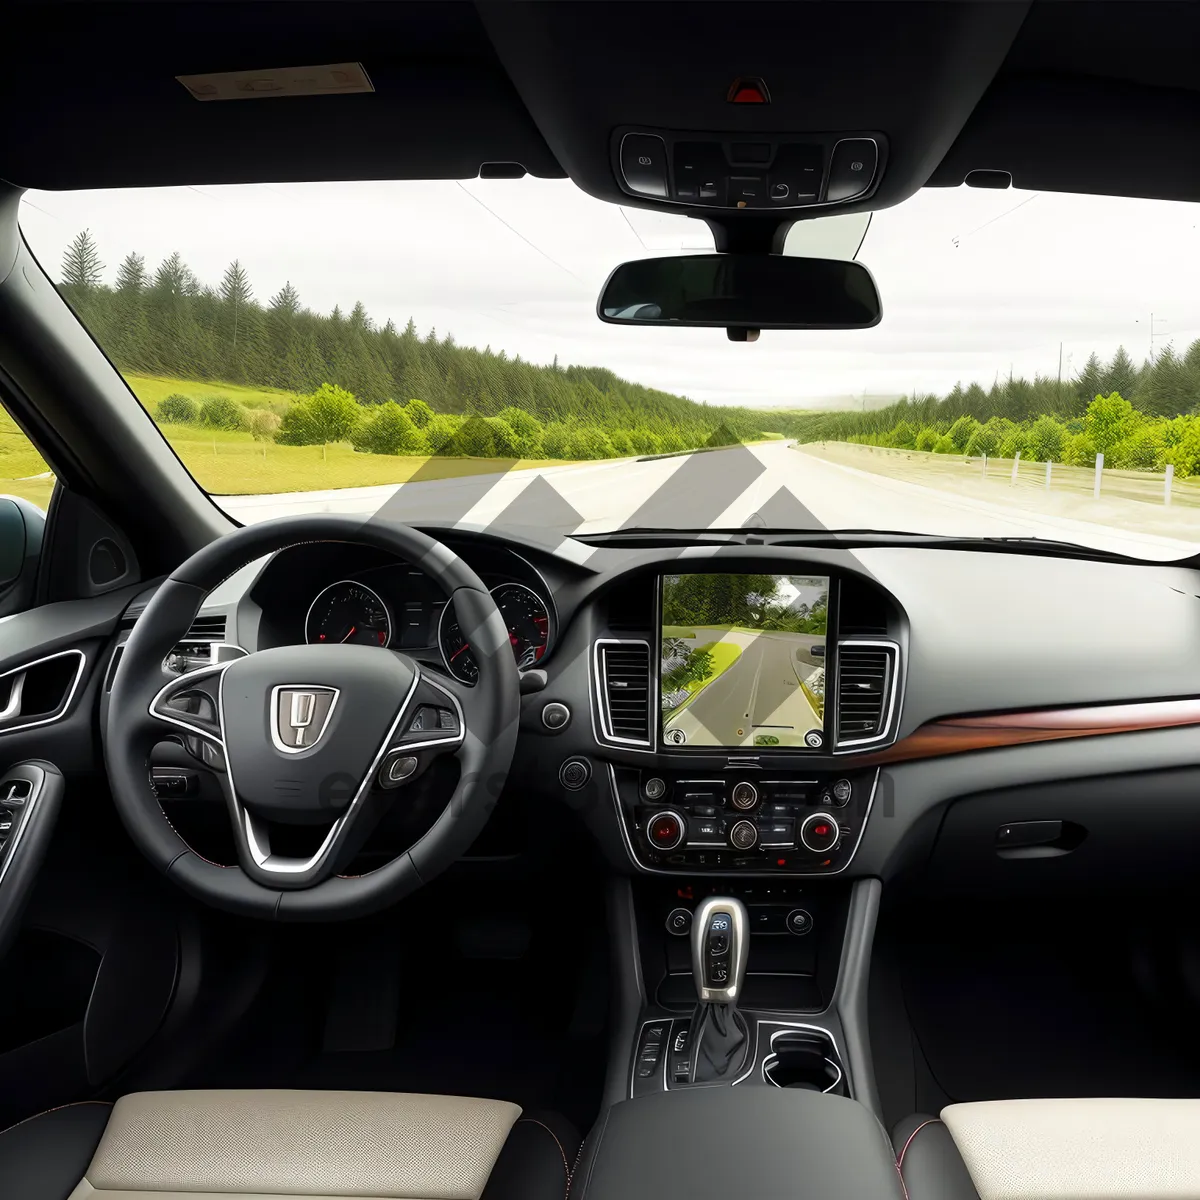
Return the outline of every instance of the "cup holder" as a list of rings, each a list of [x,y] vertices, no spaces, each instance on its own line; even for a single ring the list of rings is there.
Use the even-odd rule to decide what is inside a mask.
[[[769,1052],[764,1060],[762,1070],[764,1080],[776,1087],[801,1089],[831,1094],[846,1095],[844,1074],[831,1038],[821,1031],[784,1029],[772,1034]]]

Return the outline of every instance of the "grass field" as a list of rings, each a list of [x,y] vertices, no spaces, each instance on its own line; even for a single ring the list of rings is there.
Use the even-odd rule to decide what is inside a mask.
[[[191,382],[127,372],[123,376],[133,392],[152,415],[156,412],[158,404],[168,395],[178,393],[200,402],[212,396],[228,396],[249,409],[269,409],[281,414],[300,397],[295,393],[278,389],[254,388],[231,384]]]
[[[0,407],[0,494],[15,495],[31,501],[45,509],[49,502],[54,482],[47,465],[4,409]]]

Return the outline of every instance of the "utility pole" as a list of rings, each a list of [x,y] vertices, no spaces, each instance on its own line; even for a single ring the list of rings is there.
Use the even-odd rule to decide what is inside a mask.
[[[1062,377],[1063,355],[1063,343],[1060,341],[1059,349],[1057,383],[1056,393],[1058,406],[1061,412],[1061,389]]]

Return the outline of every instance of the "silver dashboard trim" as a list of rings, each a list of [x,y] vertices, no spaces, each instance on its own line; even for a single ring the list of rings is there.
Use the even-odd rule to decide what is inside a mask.
[[[648,640],[641,638],[596,638],[592,644],[592,669],[594,698],[593,719],[593,732],[597,737],[597,741],[605,741],[615,745],[633,748],[648,753],[654,753],[654,726],[657,719],[655,708],[657,701],[658,682],[654,664],[653,648]],[[602,648],[609,645],[646,647],[648,662],[648,684],[647,717],[649,736],[645,739],[626,738],[611,732],[611,717],[607,701],[607,676],[605,659]],[[600,720],[600,731],[596,731],[595,718],[598,712]]]
[[[45,775],[42,780],[36,783],[30,780],[30,793],[20,807],[14,807],[14,827],[10,833],[8,841],[0,858],[0,883],[1,885],[10,865],[14,861],[25,830],[31,821],[34,808],[42,793]],[[5,803],[0,797],[0,808]]]
[[[902,651],[899,643],[893,639],[849,635],[837,640],[837,663],[832,700],[834,720],[833,754],[853,752],[862,747],[875,746],[893,741],[899,694],[901,690]],[[864,738],[841,739],[839,735],[838,712],[843,647],[874,647],[891,652],[891,669],[888,679],[887,711],[879,734]],[[830,698],[827,690],[826,699],[828,704]]]
[[[24,685],[24,675],[30,670],[45,663],[70,656],[78,656],[78,662],[74,676],[62,702],[53,713],[37,716],[32,720],[22,721],[18,716],[14,723],[0,726],[0,736],[19,731],[52,724],[64,718],[70,710],[86,669],[88,657],[84,651],[72,648],[39,657],[0,673],[0,681],[15,675],[19,678],[13,683],[13,690],[19,703]]]
[[[768,1040],[767,1051],[763,1061],[772,1055],[775,1038],[792,1029],[803,1029],[821,1034],[828,1038],[839,1061],[844,1062],[843,1052],[833,1031],[826,1026],[805,1022],[760,1018],[756,1020],[755,1059],[738,1078],[732,1081],[731,1086],[736,1086],[755,1074],[756,1067],[761,1070],[757,1052],[762,1040],[763,1027],[777,1027]]]
[[[257,867],[266,872],[287,876],[303,874],[320,864],[338,842],[342,829],[367,792],[417,689],[423,673],[416,667],[410,687],[345,813],[335,821],[316,852],[307,859],[276,859],[273,864],[269,845],[265,850],[259,839],[259,831],[252,815],[238,800],[229,754],[225,752],[227,798],[232,808],[235,825],[243,834],[248,852]],[[218,713],[221,731],[220,745],[224,751],[225,729],[222,676],[218,689]]]

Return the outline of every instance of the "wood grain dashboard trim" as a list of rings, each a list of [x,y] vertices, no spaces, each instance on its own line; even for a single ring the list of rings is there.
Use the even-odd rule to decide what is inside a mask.
[[[1185,726],[1200,725],[1200,698],[1177,699],[945,718],[929,722],[887,748],[854,759],[855,765],[872,766],[933,758],[967,752],[1034,743]]]

